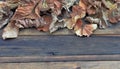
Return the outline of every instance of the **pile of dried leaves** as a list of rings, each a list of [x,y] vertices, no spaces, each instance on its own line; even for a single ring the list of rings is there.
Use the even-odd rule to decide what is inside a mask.
[[[74,30],[75,34],[79,36],[85,36],[89,37],[93,32],[95,30],[98,28],[102,29],[106,28],[111,25],[110,24],[110,23],[113,24],[119,23],[117,22],[120,21],[120,0],[2,0],[4,1],[0,1],[0,28],[1,28],[6,25],[7,25],[4,29],[2,37],[4,38],[2,39],[12,38],[16,38],[18,35],[20,29],[23,28],[31,28],[33,27],[40,31],[43,31],[52,33],[56,31],[61,28],[67,28],[71,30]]]

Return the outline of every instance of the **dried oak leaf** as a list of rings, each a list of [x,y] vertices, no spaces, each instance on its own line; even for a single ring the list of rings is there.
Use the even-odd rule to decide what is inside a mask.
[[[84,10],[88,9],[87,8],[87,6],[85,0],[80,0],[79,2],[79,6]]]
[[[36,28],[40,26],[42,20],[43,22],[43,19],[42,18],[36,19],[29,19],[25,18],[27,19],[22,19],[14,21],[16,22],[15,25],[20,28],[28,28],[35,27]]]
[[[55,7],[54,8],[54,12],[58,15],[62,14],[61,13],[62,5],[60,2],[61,1],[56,0],[54,2]]]
[[[28,1],[28,3],[21,5],[19,5],[15,12],[15,13],[12,18],[11,20],[16,22],[15,25],[20,28],[25,28],[36,27],[36,28],[40,26],[41,21],[43,21],[43,18],[41,18],[40,13],[40,9],[38,5],[38,3],[42,0],[34,0],[36,1],[32,0],[30,1]]]
[[[98,24],[99,28],[102,29],[103,29],[109,26],[109,24],[107,20],[108,20],[107,15],[106,17],[105,12],[101,11],[100,12],[98,15],[100,17],[89,17],[91,16],[86,17],[86,20],[90,23],[94,24]]]
[[[87,11],[88,15],[92,15],[96,14],[96,9],[92,6],[90,5],[87,9]]]
[[[57,16],[58,14],[56,15],[56,13],[53,12],[52,14],[52,17],[53,17],[53,21],[52,21],[49,29],[51,33],[59,29],[59,28],[64,28],[66,26],[64,25],[65,23],[64,23],[64,19],[65,19],[70,16],[69,15],[66,15],[67,14],[70,12],[70,9],[69,8],[72,6],[72,7],[76,0],[63,0],[61,1],[61,0],[56,0],[59,1],[58,3],[61,3],[61,4],[58,4],[58,8],[62,13],[58,15],[66,15],[65,17],[62,18],[62,20],[60,20],[58,19],[58,16]],[[62,9],[64,8],[66,12],[62,11]],[[57,8],[56,6],[55,8]],[[66,12],[67,12],[67,13]],[[66,14],[65,13],[66,13]]]
[[[41,16],[37,15],[40,13],[38,13],[38,9],[36,10],[35,11],[36,6],[39,1],[40,0],[37,0],[33,1],[29,1],[29,2],[22,5],[19,5],[15,13],[11,19],[10,23],[6,26],[8,27],[5,27],[4,31],[3,29],[3,34],[2,35],[3,39],[12,38],[16,38],[18,36],[19,28],[24,27],[31,27],[31,24],[33,27],[32,23],[33,24],[39,25],[38,24],[31,21],[29,20],[32,19],[36,19],[37,17],[37,19]],[[35,20],[35,22],[38,21],[38,20]]]
[[[78,19],[78,20],[75,26],[74,25],[74,30],[77,36],[85,36],[89,37],[93,32],[93,31],[97,29],[97,24],[86,24],[84,25],[82,21],[83,20]]]
[[[66,26],[64,25],[65,23],[64,23],[67,20],[66,18],[69,18],[71,16],[69,15],[70,9],[71,6],[73,6],[73,4],[74,4],[76,0],[58,0],[60,4],[61,3],[61,5],[59,6],[59,8],[58,8],[61,11],[61,14],[58,15],[58,14],[57,15],[54,12],[52,13],[53,21],[52,21],[49,29],[51,33],[54,32],[60,28],[64,28]],[[62,18],[59,19],[58,17],[62,15]],[[63,9],[66,9],[63,11]],[[58,4],[59,5],[59,4]],[[65,19],[65,20],[64,20]]]
[[[120,5],[116,5],[118,6],[114,6],[111,8],[112,9],[108,11],[108,17],[110,22],[113,23],[118,23],[120,20]]]
[[[87,9],[87,13],[90,15],[94,15],[99,14],[99,12],[105,8],[103,5],[102,1],[98,0],[94,1],[95,0],[89,0],[90,5],[89,5]]]
[[[102,0],[102,4],[103,4],[105,8],[109,9],[113,8],[111,7],[113,6],[117,3],[114,3],[114,0]]]
[[[49,27],[52,21],[52,17],[50,16],[43,16],[44,22],[46,23],[42,23],[42,22],[40,23],[44,25],[40,25],[37,29],[38,30],[47,32],[48,30],[49,32]]]
[[[10,8],[13,9],[17,8],[20,4],[21,0],[5,0],[5,1]]]
[[[64,20],[60,20],[58,21],[54,24],[52,29],[50,31],[51,33],[56,31],[60,29],[62,29],[66,27],[65,24]]]
[[[69,13],[70,11],[70,7],[72,7],[76,1],[79,2],[76,0],[62,0],[62,7],[68,11]]]
[[[49,28],[50,33],[53,33],[54,31],[55,24],[58,20],[57,15],[53,13],[52,14],[52,21]]]
[[[19,32],[19,28],[16,26],[14,21],[12,21],[4,28],[2,36],[3,39],[16,38],[17,37]]]
[[[10,7],[8,7],[6,2],[0,2],[0,29],[9,22],[10,19],[13,13],[14,12],[10,11]]]
[[[73,29],[77,21],[77,20],[81,17],[77,16],[73,18],[64,19],[65,25],[68,29]]]
[[[103,29],[109,27],[107,26],[111,26],[110,25],[108,21],[108,16],[106,15],[106,11],[105,13],[102,9],[100,13],[101,15],[100,20],[101,18],[102,24],[101,25],[99,24],[101,29],[102,27]]]
[[[83,9],[78,5],[74,5],[72,9],[71,18],[65,19],[64,18],[66,26],[68,29],[73,29],[73,28],[75,25],[78,19],[84,18],[86,15],[86,13],[84,9]]]
[[[85,18],[87,19],[86,20],[91,23],[94,24],[99,24],[97,25],[102,26],[102,22],[101,19],[97,18],[94,18],[89,16]]]
[[[40,0],[35,0],[34,2],[33,0],[30,2],[23,5],[18,6],[18,7],[15,12],[15,13],[12,18],[12,20],[17,20],[26,18],[35,19],[40,17],[39,13],[40,14],[39,12],[41,12],[37,10],[39,9],[35,9],[37,4],[39,1]]]
[[[86,15],[86,11],[78,5],[74,5],[72,8],[71,18],[72,17],[79,16],[80,18],[84,18]]]
[[[61,0],[45,0],[47,4],[47,5],[51,10],[52,8],[53,13],[57,15],[61,14],[62,5]]]
[[[51,24],[50,23],[49,30],[50,30],[50,33],[54,32],[53,28],[54,29],[55,24],[58,20],[57,16],[61,14],[62,5],[60,0],[44,0],[44,2],[43,2],[43,9],[45,9],[45,10],[43,10],[41,9],[42,11],[46,11],[46,9],[51,9],[52,11],[51,15],[52,15],[52,21]],[[40,3],[39,5],[41,5]],[[46,9],[45,8],[46,8]]]
[[[66,27],[65,24],[65,19],[70,17],[70,16],[69,12],[65,9],[63,8],[61,11],[63,12],[58,16],[57,17],[53,15],[54,20],[53,18],[54,24],[51,23],[50,28],[51,26],[50,31],[51,33],[56,31],[60,29],[62,29]]]

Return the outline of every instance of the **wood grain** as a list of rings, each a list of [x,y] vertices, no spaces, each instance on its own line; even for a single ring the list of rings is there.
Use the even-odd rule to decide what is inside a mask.
[[[118,36],[114,37],[108,36],[93,36],[89,38],[79,38],[75,36],[20,36],[19,38],[5,41],[4,42],[1,38],[0,41],[0,62],[38,62],[36,61],[40,62],[47,61],[45,62],[52,61],[56,61],[54,62],[61,61],[93,61],[91,60],[104,61],[110,60],[112,61],[116,60],[120,60],[120,45],[119,41],[120,37]],[[63,58],[64,57],[66,58]]]
[[[120,44],[119,42],[120,38],[119,36],[115,37],[107,36],[93,36],[89,38],[81,38],[74,36],[20,36],[19,38],[15,39],[8,40],[4,41],[5,40],[0,39],[0,56],[32,56],[30,55],[35,56],[55,56],[64,55],[62,56],[67,55],[107,55],[116,54],[120,54]]]
[[[119,41],[120,37],[116,35],[120,35],[120,29],[119,31],[120,26],[118,24],[116,28],[114,25],[114,27],[103,30],[99,30],[95,31],[95,35],[91,35],[93,36],[89,38],[80,38],[76,36],[73,36],[73,31],[70,31],[66,29],[62,30],[61,30],[57,32],[52,35],[51,35],[48,33],[40,32],[34,29],[27,29],[21,30],[18,38],[16,39],[10,39],[5,41],[0,38],[0,62],[37,62],[42,62],[47,61],[45,62],[54,61],[54,62],[61,61],[93,61],[91,60],[98,61],[111,61],[120,60],[120,45]],[[104,35],[102,36],[94,36],[96,35]],[[0,31],[0,34],[2,34],[2,31]],[[106,35],[110,35],[110,36],[105,36]],[[111,36],[112,35],[114,35],[116,36]],[[63,58],[64,57],[66,58]]]
[[[74,62],[48,62],[34,63],[0,63],[0,69],[119,69],[120,67],[120,61],[94,61],[90,62],[84,61],[76,61]]]
[[[0,57],[0,63],[27,63],[42,62],[69,62],[72,61],[70,62],[75,61],[120,61],[120,55],[80,55],[76,56],[70,55],[72,56],[28,56],[14,57]]]

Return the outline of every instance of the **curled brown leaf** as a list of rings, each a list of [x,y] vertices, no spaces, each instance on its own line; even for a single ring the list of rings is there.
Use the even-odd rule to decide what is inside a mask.
[[[77,36],[85,36],[89,37],[93,32],[93,31],[97,29],[97,24],[83,24],[82,20],[79,19],[76,24],[74,28],[74,30]]]

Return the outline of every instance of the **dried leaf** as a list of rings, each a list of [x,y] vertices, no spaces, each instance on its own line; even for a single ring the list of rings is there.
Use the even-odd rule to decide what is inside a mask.
[[[84,1],[84,0],[80,0],[79,2],[79,6],[84,10],[88,9],[87,8],[87,6]]]
[[[79,6],[78,5],[74,5],[76,6],[73,6],[72,10],[71,17],[79,16],[80,18],[84,18],[86,15],[86,11]]]
[[[58,21],[57,15],[53,13],[52,16],[52,21],[49,28],[50,33],[54,32],[55,23]]]
[[[72,7],[77,0],[62,0],[62,4],[63,8],[65,8],[69,13],[70,11],[70,7]]]
[[[86,17],[86,20],[91,23],[94,24],[98,24],[100,27],[102,24],[102,23],[101,19],[97,18],[90,17]]]
[[[110,23],[109,25],[108,21],[114,24],[114,23],[118,23],[120,20],[120,0],[5,0],[1,2],[0,3],[0,27],[1,27],[8,23],[9,21],[9,23],[5,29],[4,28],[3,37],[4,39],[8,38],[12,38],[17,37],[19,29],[20,28],[29,28],[33,27],[40,31],[45,31],[45,32],[49,31],[51,33],[56,31],[60,28],[64,28],[66,27],[75,31],[76,35],[81,36],[85,36],[89,37],[93,32],[93,31],[97,29],[97,26],[101,29],[109,27]],[[87,19],[88,23],[81,21]],[[13,17],[11,11],[15,11]],[[14,33],[13,35],[11,34]],[[11,17],[12,15],[12,19]]]
[[[120,20],[120,7],[117,6],[116,8],[116,6],[114,7],[109,11],[108,12],[108,17],[110,22],[113,23],[118,23]]]
[[[5,39],[13,38],[17,38],[19,32],[19,28],[15,26],[15,23],[14,22],[10,22],[7,26],[3,31],[2,38]]]
[[[17,6],[20,5],[21,0],[5,0],[8,6],[12,9],[19,7]]]
[[[51,9],[52,9],[53,13],[57,15],[61,14],[62,5],[60,0],[44,0],[47,2],[45,2],[47,6]]]
[[[76,16],[70,19],[66,19],[64,20],[65,22],[65,26],[69,29],[73,29],[78,19],[80,19],[79,15],[77,16]]]
[[[76,24],[74,28],[74,30],[77,36],[85,36],[89,37],[93,32],[93,31],[97,29],[97,24],[86,24],[84,25],[82,21],[79,19]]]
[[[87,7],[87,11],[88,15],[93,15],[97,13],[95,8],[94,7],[90,5],[91,6]]]
[[[0,2],[0,29],[8,23],[13,13],[14,12],[10,11],[10,7],[8,7],[6,2]]]
[[[43,16],[43,18],[45,22],[46,23],[40,23],[44,25],[41,25],[36,29],[39,30],[41,31],[41,30],[46,32],[49,31],[49,27],[52,21],[52,17],[50,16]]]
[[[105,8],[106,6],[107,9],[111,9],[115,6],[117,5],[112,1],[114,0],[102,0],[102,2]]]
[[[31,2],[24,5],[21,5],[17,8],[15,13],[13,17],[12,16],[12,20],[17,20],[26,18],[35,19],[41,17],[39,16],[40,12],[39,14],[40,9],[37,13],[35,10],[36,6],[36,4],[40,1],[38,0],[34,1],[31,1]],[[37,7],[37,9],[38,9],[38,8]]]

